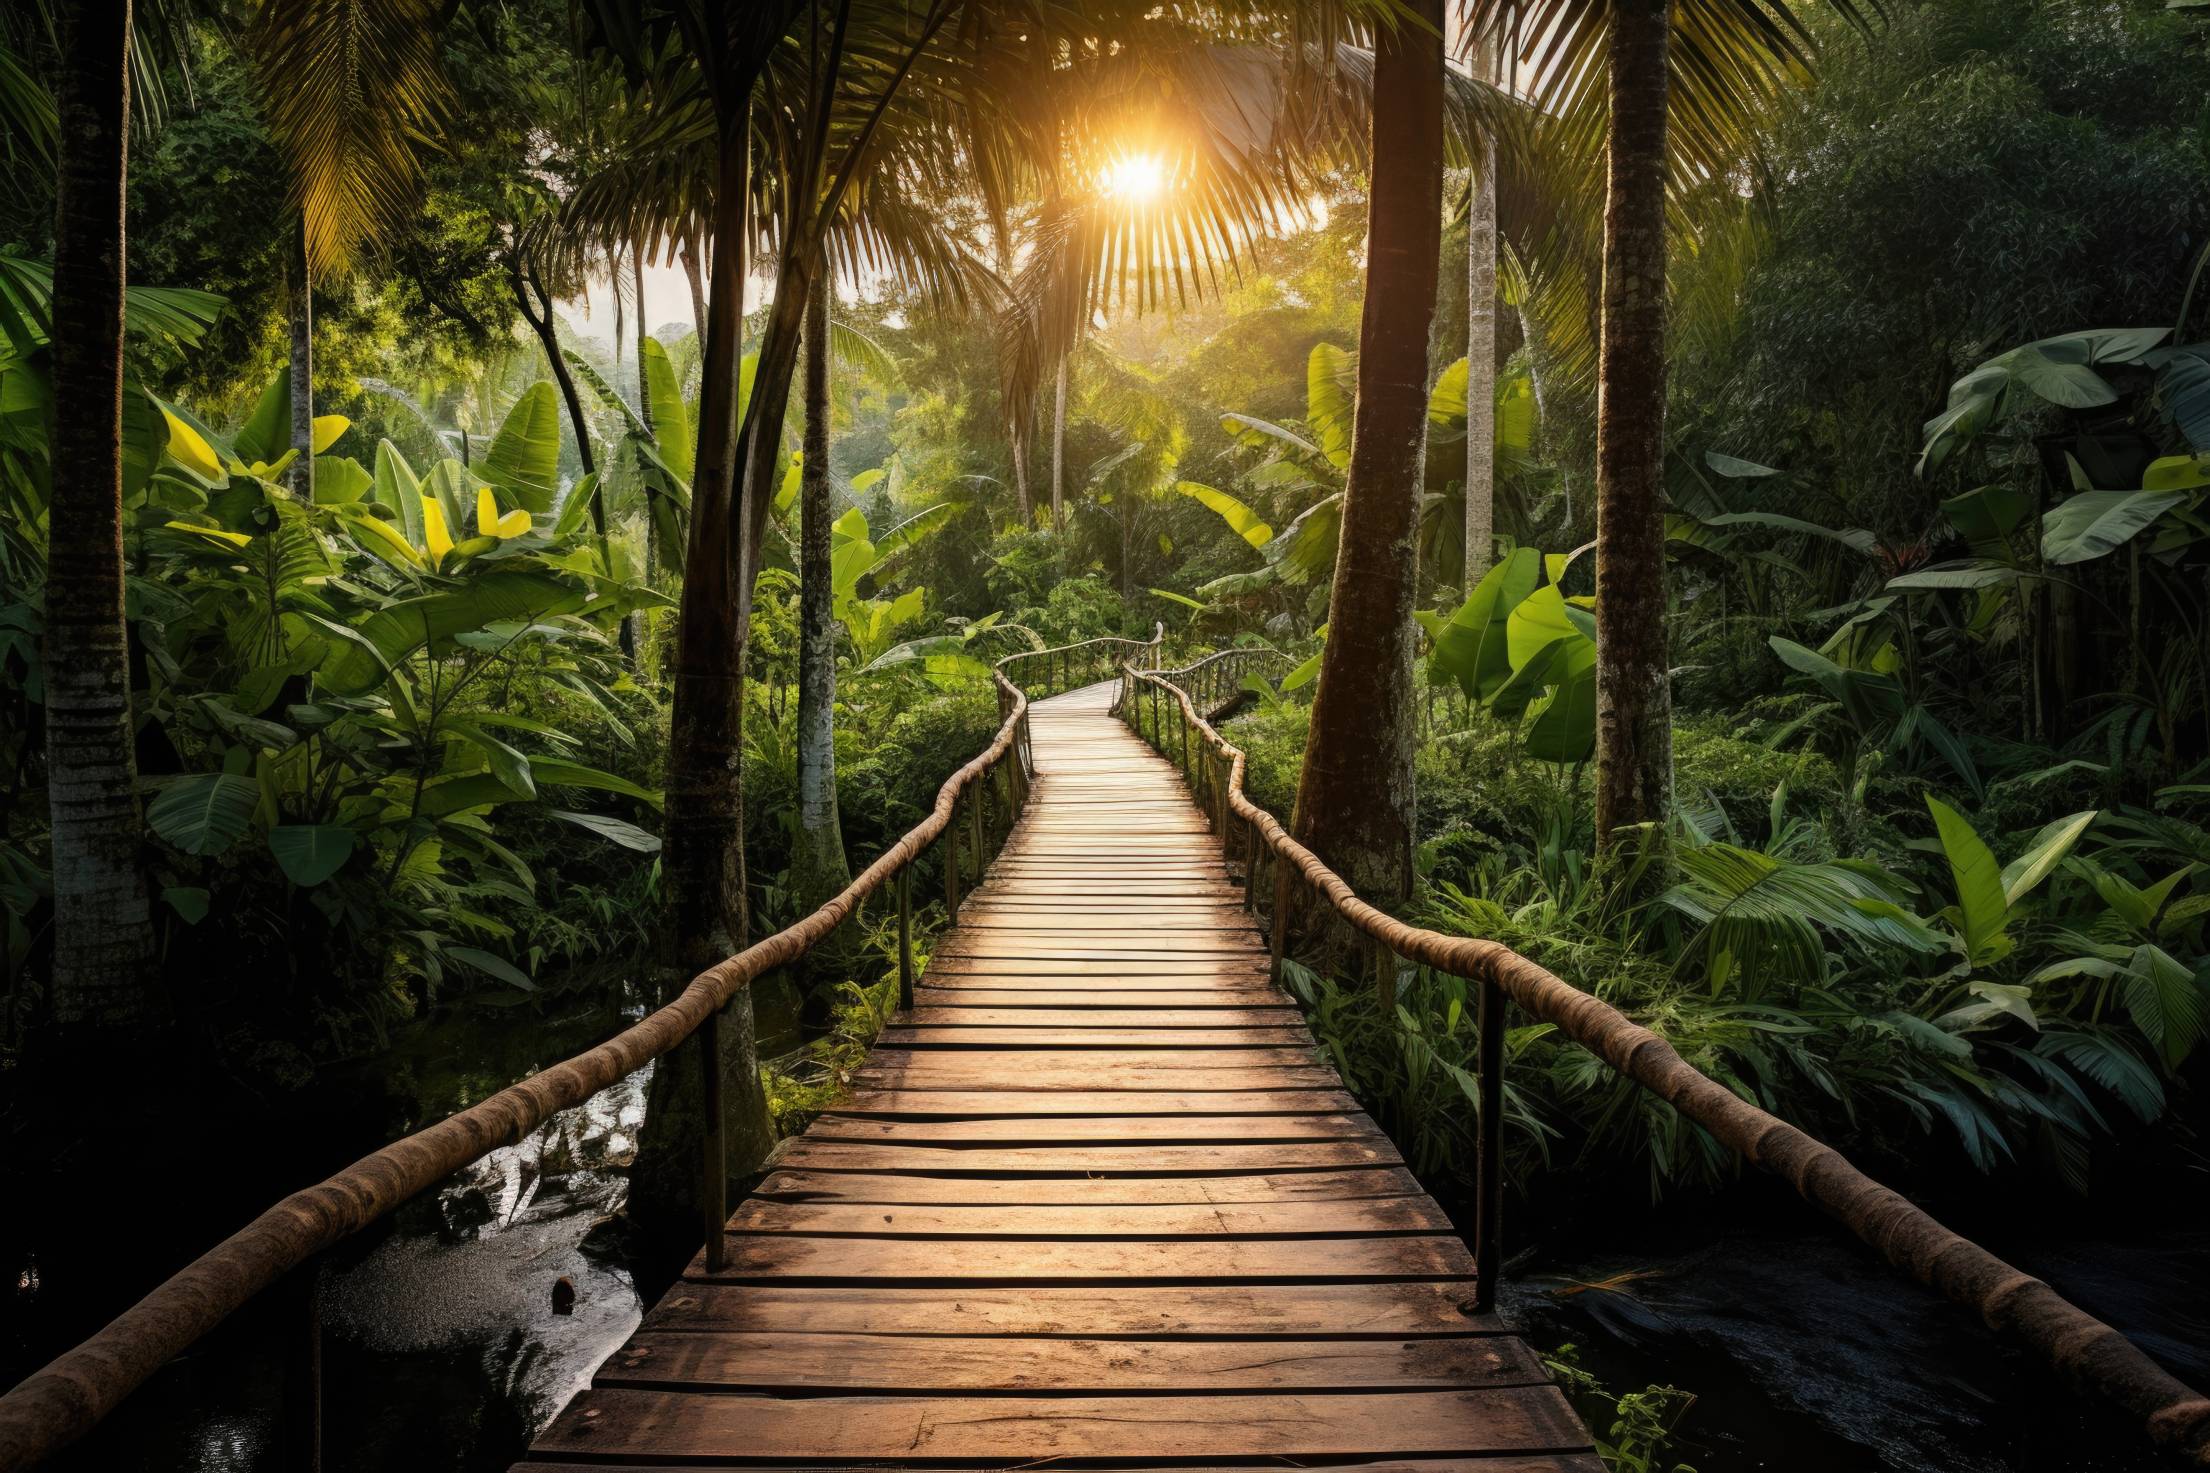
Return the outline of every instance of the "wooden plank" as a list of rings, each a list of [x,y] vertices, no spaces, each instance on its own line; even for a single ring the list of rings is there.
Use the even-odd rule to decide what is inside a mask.
[[[1302,1024],[1304,1015],[1293,1006],[1196,1008],[1013,1007],[965,1004],[949,1000],[929,1002],[897,1015],[896,1023],[916,1028],[942,1027],[1031,1029],[1047,1027],[1068,1030],[1096,1028],[1186,1029],[1199,1030],[1242,1027],[1277,1028]]]
[[[1029,1028],[1007,1025],[985,1026],[956,1025],[919,1027],[889,1026],[881,1030],[875,1043],[877,1048],[975,1048],[996,1049],[1019,1046],[1055,1049],[1086,1048],[1144,1049],[1165,1047],[1216,1050],[1309,1046],[1315,1041],[1301,1022],[1297,1026],[1265,1027],[1144,1029],[1099,1027],[1076,1031],[1063,1026]]]
[[[905,1091],[860,1089],[847,1094],[834,1107],[838,1115],[878,1115],[912,1117],[956,1117],[1021,1115],[1034,1119],[1056,1116],[1157,1114],[1180,1115],[1337,1114],[1357,1111],[1356,1102],[1342,1090],[1222,1091],[1169,1094],[1104,1091]]]
[[[866,1066],[853,1077],[860,1087],[970,1090],[978,1088],[1180,1091],[1203,1087],[1237,1091],[1255,1089],[1326,1089],[1340,1084],[1333,1070],[1325,1065],[1244,1067],[1224,1065],[1204,1070],[1147,1068],[1139,1069],[1112,1062],[1110,1051],[1098,1051],[1099,1063],[1060,1063],[1021,1069],[1017,1077],[1008,1077],[1003,1067],[965,1066],[961,1062],[972,1055],[964,1051],[954,1054],[907,1055]]]
[[[953,1147],[825,1140],[805,1135],[779,1146],[774,1160],[777,1166],[821,1170],[965,1172],[1043,1172],[1065,1175],[1125,1174],[1176,1175],[1208,1171],[1252,1171],[1402,1164],[1386,1137],[1358,1141],[1270,1142],[1262,1145],[1146,1146]]]
[[[1068,1116],[941,1120],[887,1119],[831,1114],[816,1120],[805,1136],[816,1140],[860,1140],[907,1144],[1014,1144],[1034,1146],[1068,1143],[1181,1144],[1218,1141],[1223,1143],[1301,1140],[1374,1139],[1384,1135],[1363,1113],[1323,1115],[1232,1116],[1228,1115]]]
[[[897,1461],[1001,1459],[1016,1446],[1029,1462],[1050,1458],[1215,1458],[1224,1456],[1294,1458],[1576,1450],[1587,1440],[1556,1387],[1523,1386],[1472,1390],[1123,1397],[886,1397],[788,1398],[743,1394],[687,1396],[662,1390],[595,1388],[581,1393],[536,1442],[541,1454],[593,1456],[611,1448],[632,1456],[683,1458],[739,1455],[753,1460],[834,1458]]]
[[[1316,1050],[1302,1046],[1274,1046],[1242,1049],[1232,1058],[1169,1048],[1139,1048],[1098,1050],[981,1048],[955,1051],[887,1051],[872,1057],[869,1068],[890,1071],[965,1073],[987,1071],[1011,1084],[1023,1084],[1040,1071],[1076,1069],[1086,1073],[1115,1068],[1136,1072],[1182,1071],[1201,1072],[1230,1067],[1241,1069],[1305,1069],[1317,1062]]]
[[[800,1203],[753,1199],[742,1204],[729,1223],[732,1234],[794,1234],[864,1238],[1072,1240],[1116,1238],[1189,1241],[1215,1238],[1315,1240],[1369,1235],[1386,1236],[1449,1234],[1453,1224],[1429,1198],[1417,1196],[1254,1204],[925,1205]],[[1327,1256],[1328,1249],[1314,1249],[1314,1256]]]
[[[672,1333],[640,1333],[615,1353],[594,1379],[594,1386],[731,1391],[832,1390],[849,1395],[959,1392],[1040,1393],[1144,1391],[1412,1390],[1549,1384],[1549,1372],[1519,1340],[1503,1335],[1442,1340],[1374,1341],[1171,1341],[930,1337],[788,1333],[735,1335]]]
[[[724,1268],[708,1274],[700,1257],[692,1262],[686,1277],[723,1282],[783,1282],[1031,1285],[1130,1282],[1173,1284],[1257,1281],[1310,1283],[1471,1278],[1474,1266],[1466,1248],[1456,1237],[1366,1237],[1317,1240],[1253,1239],[952,1240],[731,1234],[727,1236]]]
[[[1026,1205],[1144,1204],[1322,1201],[1417,1195],[1420,1187],[1403,1167],[1375,1166],[1362,1168],[1220,1175],[990,1178],[969,1176],[777,1169],[762,1184],[755,1195],[779,1200],[889,1204]]]
[[[1477,1459],[1394,1459],[1338,1464],[1259,1464],[1246,1466],[1312,1469],[1336,1468],[1342,1473],[1609,1473],[1600,1456],[1590,1453],[1484,1455]],[[595,1456],[586,1463],[531,1461],[515,1465],[510,1473],[572,1473],[581,1465],[606,1473],[662,1473],[671,1466],[679,1466],[693,1473],[749,1473],[820,1473],[820,1464],[806,1471],[793,1464],[744,1464],[686,1461],[681,1464],[622,1462],[608,1463]],[[1114,1473],[1190,1473],[1188,1463],[1169,1468],[1158,1465],[1137,1466],[1115,1462]]]
[[[1244,1011],[1272,1011],[1289,1003],[1286,997],[1270,987],[1217,987],[1199,992],[1188,987],[1128,987],[1106,982],[1069,993],[1064,978],[966,978],[966,983],[927,983],[914,992],[923,1008],[997,1007],[1017,1011],[1039,1009],[1106,1018],[1167,1008],[1199,1014],[1240,1014]]]

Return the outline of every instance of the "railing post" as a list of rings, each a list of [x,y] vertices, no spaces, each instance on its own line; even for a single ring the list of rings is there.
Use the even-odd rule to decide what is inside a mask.
[[[1259,831],[1257,820],[1253,818],[1246,821],[1245,880],[1244,905],[1255,918],[1257,914],[1256,883],[1259,848]]]
[[[949,820],[943,832],[945,844],[944,866],[947,902],[947,924],[951,924],[956,918],[960,902],[961,881],[958,848],[959,814],[959,797],[955,793]]]
[[[986,878],[987,853],[984,842],[984,827],[982,809],[987,793],[986,785],[978,784],[969,798],[968,806],[975,871],[974,881],[976,889],[981,886]]]
[[[914,976],[911,937],[912,908],[911,903],[911,876],[913,861],[909,860],[900,870],[897,879],[898,919],[899,1005],[902,1010],[910,1010],[914,1005]]]
[[[1480,1313],[1495,1307],[1502,1260],[1501,1205],[1503,1190],[1501,1149],[1506,1018],[1506,999],[1502,986],[1491,978],[1480,982],[1477,1022],[1477,1089],[1479,1100],[1477,1127],[1477,1190],[1474,1254],[1476,1270],[1475,1309]]]
[[[1287,915],[1287,898],[1291,871],[1284,866],[1281,856],[1276,855],[1274,863],[1273,909],[1268,927],[1269,951],[1269,982],[1278,988],[1281,984],[1286,941]]]
[[[704,1122],[702,1134],[703,1176],[701,1210],[705,1232],[704,1253],[705,1267],[709,1273],[719,1272],[725,1265],[726,1189],[726,1157],[720,1051],[720,1007],[710,1010],[698,1029],[703,1072]]]

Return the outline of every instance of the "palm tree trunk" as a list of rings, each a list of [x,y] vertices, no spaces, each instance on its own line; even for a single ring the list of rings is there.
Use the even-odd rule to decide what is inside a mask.
[[[818,273],[806,309],[803,386],[805,425],[800,494],[800,600],[796,753],[799,820],[791,864],[791,891],[800,912],[815,910],[849,884],[851,875],[841,833],[835,765],[836,630],[832,603],[829,399],[828,380],[830,285],[827,270]]]
[[[1662,478],[1666,374],[1666,237],[1667,54],[1672,0],[1615,0],[1609,12],[1610,92],[1597,447],[1597,726],[1596,825],[1600,849],[1609,850],[1626,827],[1662,823],[1669,813],[1672,775]]]
[[[291,445],[298,453],[287,480],[292,489],[303,500],[313,500],[313,327],[312,286],[304,215],[296,221],[290,262],[287,268],[290,303],[290,397]]]
[[[627,335],[620,251],[615,247],[609,250],[610,294],[613,300],[614,321],[611,347],[612,369],[611,387],[617,396],[624,394],[623,367],[624,342]]]
[[[1054,532],[1064,532],[1064,448],[1068,383],[1068,363],[1063,356],[1056,370],[1053,423],[1051,501]]]
[[[1385,907],[1410,893],[1414,816],[1413,757],[1417,728],[1412,692],[1418,496],[1424,472],[1429,342],[1439,278],[1443,127],[1441,0],[1412,0],[1412,13],[1376,38],[1368,270],[1362,318],[1356,409],[1325,650],[1295,810],[1295,832],[1364,896]]]
[[[747,931],[743,831],[742,730],[745,679],[738,587],[743,558],[735,500],[737,383],[742,352],[745,206],[749,186],[748,81],[722,76],[714,99],[719,122],[711,299],[699,321],[705,349],[691,515],[680,604],[670,729],[663,860],[669,907],[670,965],[662,972],[662,998],[672,998],[695,975],[742,948]],[[654,1074],[632,1174],[628,1209],[648,1238],[662,1242],[696,1242],[700,1152],[705,1122],[702,1064],[696,1042],[675,1051]],[[749,990],[740,988],[723,1011],[720,1031],[725,1169],[739,1179],[763,1160],[774,1139],[757,1059],[753,1004]]]
[[[1469,594],[1493,562],[1494,538],[1496,345],[1497,341],[1497,245],[1496,148],[1494,138],[1484,134],[1469,212],[1467,282],[1468,295],[1464,585]]]
[[[56,206],[52,365],[54,421],[44,657],[48,791],[54,900],[53,1019],[64,1030],[145,1028],[162,1012],[154,972],[155,941],[146,882],[138,863],[142,828],[137,802],[124,593],[121,486],[124,213],[129,103],[124,47],[130,28],[129,5],[82,0],[63,6],[59,110],[61,153]]]
[[[703,343],[707,329],[709,311],[705,288],[703,259],[706,250],[703,230],[695,229],[683,237],[680,248],[681,261],[688,281],[694,313],[695,330]]]
[[[1034,531],[1033,494],[1029,479],[1028,452],[1028,430],[1019,422],[1020,416],[1016,416],[1009,433],[1009,447],[1018,505],[1020,527],[1023,532]]]

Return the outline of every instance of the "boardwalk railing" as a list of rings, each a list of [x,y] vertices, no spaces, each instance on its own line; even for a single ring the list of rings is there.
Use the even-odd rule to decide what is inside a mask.
[[[1156,624],[1151,639],[1141,640],[1112,636],[1049,649],[1018,652],[997,661],[997,671],[1011,683],[1036,699],[1115,679],[1124,667],[1157,670],[1164,633],[1164,624]]]
[[[931,812],[833,899],[801,920],[697,975],[675,999],[598,1047],[559,1063],[427,1128],[385,1146],[323,1181],[287,1196],[155,1288],[111,1322],[0,1397],[0,1473],[30,1469],[93,1428],[159,1368],[200,1341],[253,1298],[419,1194],[674,1050],[695,1034],[701,1037],[708,1125],[703,1148],[702,1218],[708,1268],[719,1268],[727,1214],[725,1160],[720,1134],[719,1016],[741,987],[809,955],[886,886],[895,884],[899,921],[900,1004],[913,1004],[912,877],[916,865],[941,838],[948,915],[957,911],[968,866],[977,882],[1027,802],[1033,770],[1026,692],[1007,672],[1062,687],[1106,678],[1128,661],[1155,666],[1163,628],[1148,641],[1104,640],[1008,656],[994,674],[1003,720],[989,746],[944,781]]]
[[[1479,1308],[1492,1306],[1500,1267],[1502,1073],[1506,999],[1580,1044],[1613,1069],[1660,1098],[1748,1161],[1790,1183],[1805,1199],[1840,1221],[1895,1266],[2023,1342],[2060,1373],[2140,1417],[2154,1442],[2197,1466],[2210,1467],[2210,1399],[2172,1376],[2119,1332],[2072,1304],[2047,1285],[1949,1230],[1904,1197],[1866,1176],[1837,1151],[1737,1096],[1684,1061],[1666,1040],[1500,943],[1417,929],[1368,903],[1243,792],[1245,754],[1218,734],[1190,691],[1164,673],[1124,667],[1118,711],[1160,754],[1178,761],[1220,835],[1225,859],[1244,861],[1246,906],[1258,915],[1258,870],[1266,865],[1272,884],[1270,947],[1278,979],[1294,885],[1367,940],[1384,1000],[1393,998],[1399,958],[1477,983],[1478,1171],[1474,1251]]]

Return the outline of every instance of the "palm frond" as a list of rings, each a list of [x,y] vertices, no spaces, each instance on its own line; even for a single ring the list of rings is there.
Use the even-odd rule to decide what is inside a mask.
[[[441,131],[451,106],[451,94],[437,57],[438,8],[431,0],[263,0],[248,37],[271,129],[282,145],[293,172],[291,200],[305,218],[310,269],[321,275],[345,269],[363,247],[397,233],[409,223],[422,187],[417,144]]]

